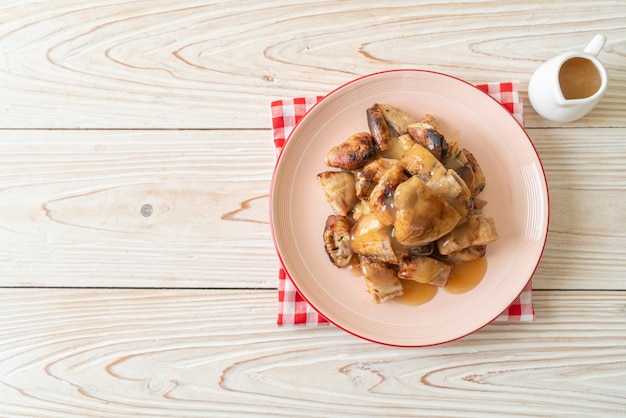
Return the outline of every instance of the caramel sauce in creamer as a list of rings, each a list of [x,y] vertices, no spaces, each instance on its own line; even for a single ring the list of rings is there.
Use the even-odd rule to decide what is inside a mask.
[[[564,62],[559,71],[559,84],[564,98],[568,100],[587,98],[595,94],[600,88],[602,83],[602,79],[600,74],[594,63],[588,59],[580,57],[573,57]]]

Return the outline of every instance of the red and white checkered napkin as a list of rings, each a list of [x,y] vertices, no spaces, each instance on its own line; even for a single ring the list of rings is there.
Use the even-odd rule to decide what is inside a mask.
[[[307,303],[294,286],[285,269],[281,267],[278,273],[278,325],[315,325],[328,324],[327,320]],[[294,127],[304,116],[323,96],[279,100],[271,102],[272,130],[274,143],[277,157],[279,156],[285,143]],[[522,125],[523,121],[523,102],[519,99],[517,82],[493,82],[475,86],[497,99]],[[532,302],[532,286],[530,281],[518,298],[495,320],[500,321],[533,321],[535,317]]]

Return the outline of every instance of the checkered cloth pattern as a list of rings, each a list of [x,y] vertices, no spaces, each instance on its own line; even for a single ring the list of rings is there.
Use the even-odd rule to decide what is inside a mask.
[[[281,266],[278,272],[278,325],[328,325],[329,321],[309,305],[295,287],[285,269]],[[278,158],[291,132],[297,124],[316,103],[325,96],[314,96],[279,100],[271,102],[272,131],[276,154]],[[478,89],[490,95],[498,101],[523,125],[523,104],[518,95],[518,82],[492,82],[475,85]],[[533,321],[535,317],[532,301],[532,285],[530,281],[517,298],[495,321]]]

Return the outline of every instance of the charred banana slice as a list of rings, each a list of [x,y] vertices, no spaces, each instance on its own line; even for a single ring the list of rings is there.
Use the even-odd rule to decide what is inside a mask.
[[[418,256],[416,257],[405,257],[398,273],[398,277],[407,280],[412,280],[423,283],[439,286],[445,286],[452,273],[452,265],[443,261],[430,257]]]
[[[345,267],[350,263],[353,253],[350,244],[350,231],[351,227],[349,222],[345,217],[338,215],[330,215],[326,221],[323,237],[325,245],[325,250],[331,262],[338,267]]]
[[[330,166],[346,170],[354,170],[360,168],[370,161],[375,158],[377,151],[372,136],[366,132],[359,132],[351,136],[343,142],[335,147],[331,148],[326,157],[326,164]]]
[[[498,239],[498,234],[495,225],[494,219],[490,217],[486,217],[481,213],[468,216],[466,221],[459,225],[448,233],[444,235],[437,240],[437,246],[440,254],[447,255],[465,249],[469,247],[485,245]]]
[[[377,146],[380,151],[385,151],[391,148],[391,137],[387,123],[382,112],[377,104],[375,104],[366,110],[368,126],[371,134]]]
[[[338,215],[346,216],[351,212],[353,207],[359,200],[356,195],[355,182],[355,178],[353,173],[348,171],[328,171],[319,173],[317,177],[323,189],[326,199],[334,213]]]
[[[393,128],[398,135],[402,135],[407,133],[407,127],[409,124],[419,122],[418,120],[404,111],[396,107],[386,104],[378,104],[378,108],[382,111],[384,117],[387,122],[389,127]]]
[[[415,141],[423,146],[427,149],[439,160],[446,156],[448,149],[448,145],[443,135],[430,124],[419,122],[421,123],[414,123],[407,126],[408,133]]]
[[[362,274],[365,278],[368,291],[375,303],[382,303],[395,297],[403,295],[404,291],[401,283],[397,275],[397,271],[391,266],[379,262],[373,261],[367,257],[361,256],[359,257]]]

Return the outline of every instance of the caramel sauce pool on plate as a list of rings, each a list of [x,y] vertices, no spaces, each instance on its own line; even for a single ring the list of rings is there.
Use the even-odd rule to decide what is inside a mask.
[[[406,305],[415,306],[421,305],[433,299],[439,290],[438,286],[420,283],[413,280],[401,280],[404,291],[403,295],[395,297],[393,300]]]
[[[446,286],[441,289],[454,294],[459,294],[467,292],[474,288],[480,283],[486,272],[487,266],[487,262],[485,256],[475,260],[462,263],[456,264]],[[402,304],[413,306],[421,305],[428,302],[434,298],[439,290],[439,286],[421,283],[411,280],[400,279],[404,290],[404,294],[393,299],[395,301]],[[362,273],[358,262],[353,262],[345,268],[354,275],[362,277]]]
[[[472,261],[456,264],[446,286],[441,289],[454,294],[459,294],[467,292],[474,288],[480,283],[486,272],[487,265],[485,257]],[[439,287],[410,280],[401,280],[404,290],[404,294],[393,299],[400,303],[413,306],[417,306],[428,302],[434,298],[438,291]]]
[[[472,289],[478,285],[486,273],[487,265],[485,256],[472,261],[456,264],[446,286],[443,288],[448,292],[457,294],[466,292]]]

